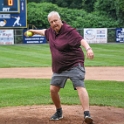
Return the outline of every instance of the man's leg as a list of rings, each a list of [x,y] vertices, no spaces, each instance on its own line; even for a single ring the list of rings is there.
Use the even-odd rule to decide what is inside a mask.
[[[86,89],[87,88],[81,87],[76,87],[76,88],[78,92],[79,98],[84,111],[84,118],[85,120],[84,121],[88,124],[93,124],[93,121],[91,117],[90,118],[89,105],[89,98],[88,93]]]
[[[82,87],[76,87],[76,88],[78,92],[79,98],[84,111],[89,111],[89,98],[86,88]]]
[[[59,94],[60,87],[59,87],[52,85],[51,84],[50,89],[51,97],[54,104],[56,108],[56,113],[49,119],[52,120],[59,120],[63,118],[61,104]]]
[[[55,85],[50,85],[50,92],[53,103],[55,104],[56,108],[57,109],[61,108],[61,106],[59,94],[60,87],[54,86]]]

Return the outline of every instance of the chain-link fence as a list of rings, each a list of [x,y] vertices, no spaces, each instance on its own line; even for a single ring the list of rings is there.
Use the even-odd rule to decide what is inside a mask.
[[[24,33],[23,35],[23,29],[14,29],[14,38],[15,44],[23,44],[23,37]],[[108,43],[112,43],[116,42],[116,28],[108,28],[107,34],[108,32],[107,36],[108,34]],[[76,30],[79,32],[83,37],[84,35],[84,29],[82,28]]]
[[[116,42],[116,28],[108,28],[108,41],[109,43]]]
[[[23,37],[24,33],[23,35],[23,29],[14,29],[14,43],[17,44],[22,44],[23,42]]]

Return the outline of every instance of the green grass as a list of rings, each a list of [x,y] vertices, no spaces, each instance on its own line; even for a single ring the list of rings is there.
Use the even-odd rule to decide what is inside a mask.
[[[1,62],[0,66],[1,68],[6,67],[35,67],[50,66],[51,64],[51,58],[49,46],[47,44],[45,45],[16,45],[4,46],[0,46],[0,64]]]
[[[41,44],[37,45],[20,45],[0,46],[0,68],[11,67],[42,67],[51,66],[51,56],[49,46],[48,44]],[[85,66],[124,66],[124,44],[121,44],[116,43],[112,44],[90,44],[94,51],[95,55],[95,56],[94,60],[91,60],[85,59]],[[85,54],[86,56],[86,52],[84,49]]]
[[[49,84],[50,80],[48,79],[0,79],[0,107],[13,106],[20,106],[33,105],[48,104],[52,104],[51,97],[50,99]],[[124,82],[108,81],[86,81],[85,84],[89,94],[90,98],[90,104],[92,105],[111,106],[120,107],[124,107]],[[72,84],[70,80],[68,80],[66,85],[65,88],[60,90],[60,93],[62,104],[74,105],[75,104],[80,104],[77,92],[76,90],[73,90],[73,88]]]
[[[113,44],[111,43],[109,44],[91,44],[92,49],[93,48],[95,56],[93,60],[92,61],[87,59],[86,58],[85,65],[86,66],[124,66],[124,44],[122,43],[123,44],[113,43]]]

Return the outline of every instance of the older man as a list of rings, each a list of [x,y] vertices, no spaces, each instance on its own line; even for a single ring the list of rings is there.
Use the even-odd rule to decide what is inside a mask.
[[[74,89],[77,90],[79,97],[84,113],[84,121],[88,124],[93,124],[93,121],[90,115],[89,108],[89,97],[86,89],[84,83],[85,75],[84,58],[84,54],[81,47],[82,46],[86,49],[87,53],[87,57],[90,59],[94,59],[94,55],[93,51],[90,46],[77,31],[65,22],[61,20],[61,18],[58,12],[54,11],[53,11],[48,14],[48,19],[50,26],[48,29],[39,30],[35,30],[31,29],[30,31],[34,33],[35,34],[39,34],[45,36],[49,43],[51,52],[52,60],[52,69],[53,73],[52,78],[50,84],[50,91],[52,100],[56,108],[56,112],[55,113],[50,119],[51,120],[59,120],[63,118],[62,107],[59,95],[60,88],[64,88],[67,79],[69,79],[72,81]]]

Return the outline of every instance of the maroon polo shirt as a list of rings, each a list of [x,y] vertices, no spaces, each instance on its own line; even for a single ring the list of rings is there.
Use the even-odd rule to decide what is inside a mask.
[[[46,30],[45,32],[45,36],[50,45],[51,54],[52,58],[52,71],[55,73],[61,73],[63,71],[68,70],[73,67],[78,65],[80,63],[83,67],[84,65],[84,54],[80,46],[81,46],[81,42],[79,42],[83,39],[81,35],[73,28],[69,25],[64,22],[63,23],[63,24],[60,31],[59,30],[59,34],[56,35],[54,30],[51,27]]]

